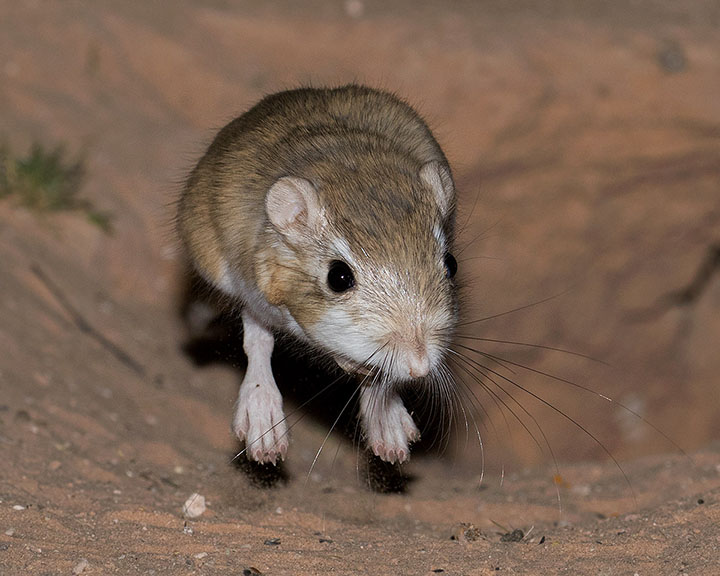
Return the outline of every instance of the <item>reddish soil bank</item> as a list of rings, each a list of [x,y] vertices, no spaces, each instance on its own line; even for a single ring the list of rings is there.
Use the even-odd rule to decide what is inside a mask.
[[[720,273],[720,8],[716,2],[382,2],[378,1],[231,3],[217,0],[138,3],[0,1],[0,140],[21,155],[35,141],[83,157],[86,173],[81,195],[114,218],[108,235],[78,212],[38,215],[9,198],[0,199],[0,505],[0,574],[713,574],[720,563]],[[430,447],[416,452],[403,477],[367,464],[363,451],[337,432],[330,436],[315,467],[310,466],[336,413],[292,412],[307,391],[300,376],[287,408],[295,424],[289,458],[279,475],[259,474],[231,462],[236,449],[228,427],[241,370],[226,363],[197,366],[183,348],[188,336],[179,316],[182,268],[173,229],[173,204],[183,178],[218,128],[268,92],[300,84],[339,84],[357,80],[397,91],[423,111],[448,154],[460,187],[459,261],[467,321],[519,310],[462,328],[463,334],[506,342],[477,342],[482,350],[506,359],[495,395],[469,381],[478,402],[466,402],[484,443],[459,435],[441,455]],[[196,519],[183,518],[182,506],[194,492],[206,498],[206,511]],[[373,485],[405,489],[403,494],[371,491]],[[560,348],[590,356],[593,360],[547,349]]]

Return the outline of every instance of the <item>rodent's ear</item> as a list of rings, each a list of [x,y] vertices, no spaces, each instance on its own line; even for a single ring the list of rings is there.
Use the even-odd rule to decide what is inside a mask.
[[[265,198],[266,211],[271,222],[276,229],[291,240],[297,241],[306,238],[316,230],[321,216],[320,206],[315,187],[307,179],[289,176],[278,179],[270,188]]]
[[[452,177],[447,167],[439,161],[430,161],[423,165],[419,173],[422,180],[433,190],[437,204],[443,216],[447,216],[453,207],[455,200],[455,189]]]

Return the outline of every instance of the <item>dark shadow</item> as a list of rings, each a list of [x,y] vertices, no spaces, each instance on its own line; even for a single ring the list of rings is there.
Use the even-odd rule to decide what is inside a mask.
[[[277,465],[269,464],[262,464],[248,459],[244,453],[240,454],[244,447],[244,443],[238,442],[236,451],[233,455],[232,462],[233,467],[241,472],[252,485],[258,488],[270,489],[286,485],[289,480],[289,476],[283,462],[278,462]]]
[[[366,450],[367,460],[367,480],[369,488],[374,492],[387,494],[392,493],[405,493],[414,477],[404,472],[401,465],[388,463],[375,456],[370,452]]]

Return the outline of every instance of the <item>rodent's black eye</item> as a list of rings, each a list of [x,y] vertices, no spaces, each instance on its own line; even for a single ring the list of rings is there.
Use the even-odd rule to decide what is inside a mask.
[[[328,286],[335,292],[344,292],[351,288],[355,285],[355,279],[353,273],[348,264],[340,260],[333,260],[330,264],[327,278]]]
[[[450,279],[454,277],[457,271],[458,267],[457,261],[453,255],[449,252],[446,252],[444,259],[444,263],[446,271],[446,278]]]

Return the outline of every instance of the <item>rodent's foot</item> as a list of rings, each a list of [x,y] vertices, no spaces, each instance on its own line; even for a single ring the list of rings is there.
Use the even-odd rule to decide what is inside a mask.
[[[364,392],[361,402],[361,416],[363,420],[367,444],[376,456],[389,463],[403,463],[409,459],[409,444],[416,441],[420,438],[420,433],[411,416],[398,396],[394,394],[384,398],[379,398],[369,390]]]
[[[244,381],[240,389],[233,425],[233,429],[238,438],[245,442],[245,451],[248,459],[263,463],[277,464],[277,459],[284,460],[288,450],[288,433],[286,421],[282,408],[282,397],[274,383],[270,385]]]

